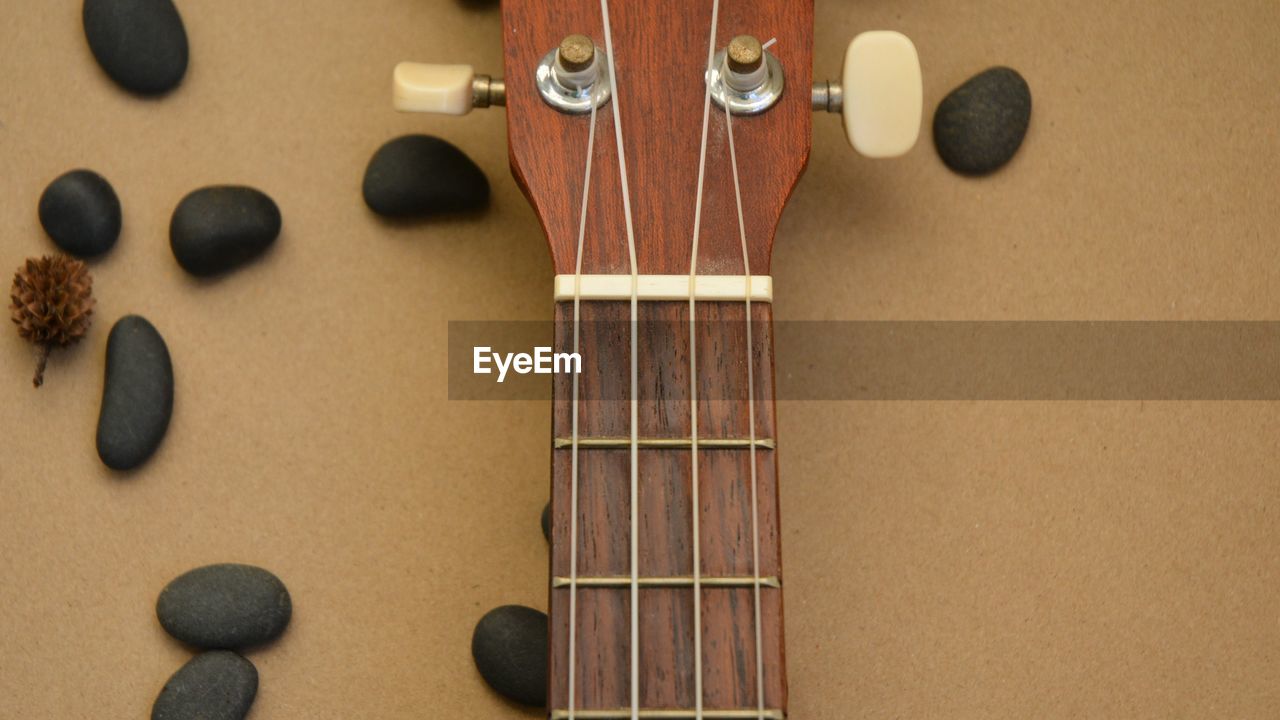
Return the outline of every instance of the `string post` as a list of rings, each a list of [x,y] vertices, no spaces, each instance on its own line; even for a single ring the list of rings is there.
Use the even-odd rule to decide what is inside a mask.
[[[753,73],[760,68],[763,62],[763,47],[758,39],[750,35],[740,35],[733,38],[728,45],[726,57],[729,69],[735,73],[742,74]]]
[[[782,65],[779,59],[767,50],[773,42],[762,44],[756,37],[749,35],[737,35],[727,45],[714,54],[706,74],[711,99],[721,108],[727,108],[733,115],[752,115],[762,113],[774,106],[781,99],[785,82]]]
[[[589,36],[581,34],[570,34],[544,56],[535,71],[536,83],[540,94],[547,103],[557,110],[570,114],[588,114],[610,101],[612,70],[607,53],[602,51]]]
[[[726,49],[723,68],[725,84],[732,90],[745,95],[755,94],[765,88],[769,81],[770,68],[765,64],[765,51],[759,40],[752,35],[739,35],[732,39]]]
[[[588,69],[595,63],[595,43],[588,37],[581,34],[571,34],[563,39],[558,50],[558,68],[567,73],[580,73]]]

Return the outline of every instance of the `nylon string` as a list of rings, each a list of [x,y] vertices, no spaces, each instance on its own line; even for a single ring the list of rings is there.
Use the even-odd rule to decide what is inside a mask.
[[[640,648],[639,643],[638,509],[638,451],[639,447],[638,424],[638,367],[637,363],[638,305],[638,280],[637,257],[619,101],[620,86],[615,64],[608,0],[600,0],[610,74],[613,79],[612,99],[615,131],[631,276],[630,321],[630,423],[631,430],[630,465],[630,609],[631,623],[630,700],[632,720],[640,720],[639,675]]]
[[[711,83],[706,83],[699,166],[689,276],[690,405],[691,427],[691,471],[693,608],[695,652],[694,657],[695,679],[695,720],[702,720],[704,709],[701,606],[702,598],[701,573],[698,408],[697,377],[697,349],[695,317],[696,278],[706,164],[711,100]],[[707,73],[712,68],[716,46],[719,0],[713,0],[707,64]]]
[[[739,175],[732,123],[732,115],[726,103],[725,110],[727,135],[730,152],[739,232],[742,248],[744,272],[747,288],[745,303],[746,323],[746,361],[748,385],[748,415],[750,448],[749,453],[752,518],[752,547],[753,557],[752,570],[753,578],[757,713],[761,720],[765,718],[762,643],[761,600],[761,578],[759,573],[758,484],[756,461],[756,445],[753,340],[751,308],[752,277],[746,235]]]
[[[576,642],[577,578],[579,478],[578,467],[579,451],[579,373],[573,373],[572,387],[571,484],[571,529],[568,665],[568,720],[575,720],[576,713],[575,683],[576,679]],[[593,101],[591,108],[581,210],[575,262],[573,352],[578,353],[580,349],[581,287],[582,263],[586,221],[594,148],[597,112]]]

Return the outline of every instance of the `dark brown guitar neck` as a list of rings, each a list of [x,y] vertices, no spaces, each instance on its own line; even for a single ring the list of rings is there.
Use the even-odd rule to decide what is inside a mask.
[[[583,300],[576,323],[572,300],[556,303],[558,351],[582,354],[575,407],[573,375],[555,374],[549,693],[550,717],[587,720],[700,717],[710,720],[781,718],[786,704],[777,495],[771,306],[745,281],[743,290],[698,295],[734,300],[696,302],[695,343],[690,343],[690,302],[639,300],[632,334],[632,300]],[[813,0],[692,0],[679,2],[583,0],[502,0],[506,99],[512,168],[546,233],[560,295],[576,274],[601,276],[638,293],[635,276],[717,277],[769,276],[774,236],[783,208],[808,159],[811,141]],[[768,46],[788,88],[766,112],[732,118],[711,99],[707,78],[714,55],[745,34]],[[572,33],[586,36],[608,64],[610,95],[595,114],[562,113],[532,81],[542,61]],[[655,296],[688,298],[678,283]],[[623,297],[615,290],[586,297]],[[753,294],[750,323],[744,299]]]
[[[690,321],[688,302],[639,302],[637,327],[636,520],[639,531],[632,537],[631,307],[629,302],[581,302],[577,348],[583,359],[578,385],[576,549],[571,531],[574,482],[573,378],[556,374],[553,430],[550,691],[550,717],[567,717],[572,672],[575,718],[630,718],[633,700],[638,702],[641,717],[693,717],[698,703],[696,649],[701,648],[701,700],[705,718],[757,718],[782,716],[787,698],[784,666],[770,304],[753,302],[750,352],[744,302],[698,302],[694,364],[697,382],[698,508],[694,503]],[[574,351],[574,303],[561,301],[556,308],[557,352]],[[633,687],[633,539],[638,560],[638,685]],[[575,646],[573,668],[569,667],[571,622]],[[695,590],[695,561],[701,578]],[[749,419],[754,412],[754,443]],[[571,559],[576,554],[576,585]]]

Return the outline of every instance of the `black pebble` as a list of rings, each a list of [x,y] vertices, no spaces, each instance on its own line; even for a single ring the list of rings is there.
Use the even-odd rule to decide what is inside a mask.
[[[122,210],[117,196],[109,182],[93,171],[80,169],[68,172],[55,179],[44,191],[39,200],[38,211],[41,224],[57,246],[66,253],[83,258],[101,255],[111,249],[118,240],[122,224]]]
[[[188,66],[189,50],[187,36],[181,16],[171,0],[85,0],[82,15],[84,29],[91,51],[105,72],[117,83],[128,90],[143,95],[157,95],[170,91],[180,83]]]
[[[131,470],[146,461],[161,443],[170,421],[174,398],[174,377],[170,356],[165,342],[154,326],[143,317],[132,315],[121,318],[113,327],[108,338],[103,395],[96,440],[99,456],[108,467],[117,470]]]
[[[548,615],[525,606],[500,606],[486,614],[476,626],[472,641],[472,653],[479,673],[494,690],[513,701],[536,707],[546,707],[548,636]]]
[[[235,653],[226,651],[212,651],[196,655],[174,674],[166,683],[153,705],[151,716],[152,720],[243,720],[255,698],[258,687],[258,672],[251,662]]]
[[[174,579],[160,592],[156,608],[157,616],[164,629],[177,639],[201,649],[239,649],[263,644],[278,637],[288,625],[292,612],[291,598],[284,584],[273,574],[261,568],[239,564],[215,564],[194,569]]]
[[[488,201],[490,191],[489,184],[482,170],[461,150],[439,138],[422,135],[408,135],[387,142],[371,158],[364,177],[363,194],[366,203],[374,212],[387,217],[422,217],[446,213],[474,211],[484,207]]]
[[[279,208],[269,196],[253,188],[242,186],[213,186],[197,190],[184,197],[175,210],[170,225],[171,248],[179,264],[191,274],[202,277],[216,275],[238,267],[263,254],[274,242],[280,233],[282,220]]]
[[[953,91],[941,102],[935,114],[933,128],[935,145],[940,156],[951,169],[961,174],[978,175],[990,173],[1007,163],[1019,149],[1029,126],[1032,104],[1029,86],[1019,73],[1007,67],[994,67],[975,76]]]
[[[542,531],[547,541],[549,542],[551,538],[551,505],[549,501],[542,511],[541,522]]]

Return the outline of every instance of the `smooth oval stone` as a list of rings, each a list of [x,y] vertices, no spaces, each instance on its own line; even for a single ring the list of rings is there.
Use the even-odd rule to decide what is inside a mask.
[[[541,517],[541,525],[543,534],[547,541],[550,541],[551,537],[551,505],[549,501],[544,507]]]
[[[261,568],[240,564],[215,564],[194,569],[174,579],[160,592],[156,608],[157,616],[164,629],[177,639],[203,649],[237,649],[260,645],[276,638],[287,628],[292,612],[291,597],[284,584],[273,574]]]
[[[424,135],[408,135],[387,142],[371,158],[363,180],[363,196],[370,209],[383,216],[400,218],[419,217],[478,210],[487,204],[490,192],[489,184],[482,170],[462,151],[442,139]]]
[[[223,273],[243,265],[264,253],[275,242],[283,222],[279,208],[269,196],[254,188],[242,186],[213,186],[197,190],[184,197],[175,210],[170,225],[171,248],[179,264],[191,274],[204,277]]]
[[[188,39],[181,16],[171,0],[85,0],[82,13],[83,26],[91,51],[102,68],[112,79],[127,90],[143,95],[158,95],[169,91],[179,84],[187,69],[189,57]]]
[[[232,652],[224,651],[209,651],[195,656],[169,678],[154,703],[151,715],[152,720],[242,720],[247,714],[255,698],[258,687],[258,672],[250,661]]]
[[[1013,157],[1022,143],[1029,126],[1032,104],[1029,86],[1019,73],[1007,67],[994,67],[975,76],[950,93],[939,105],[934,117],[933,130],[936,149],[945,163],[955,172],[971,175],[987,174],[1001,167]]]
[[[548,636],[548,615],[528,607],[511,605],[496,608],[485,615],[476,626],[472,641],[473,658],[481,676],[495,691],[516,702],[537,707],[546,707]]]
[[[38,206],[38,215],[43,228],[59,248],[70,255],[83,258],[101,255],[111,249],[118,240],[122,224],[122,210],[117,195],[107,180],[91,170],[79,169],[63,174],[50,183],[41,195]]]
[[[170,356],[165,342],[154,326],[141,316],[129,315],[116,322],[108,337],[103,395],[96,437],[97,450],[103,463],[114,470],[130,470],[140,465],[150,457],[161,443],[170,421],[174,399],[174,377]]]

